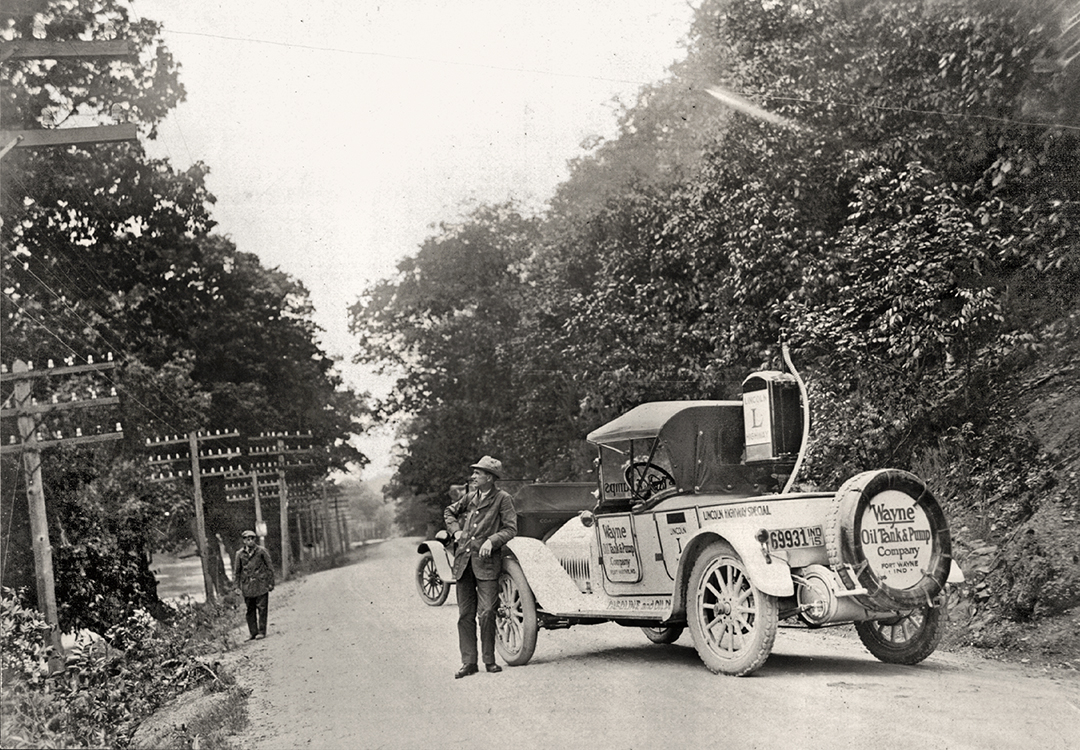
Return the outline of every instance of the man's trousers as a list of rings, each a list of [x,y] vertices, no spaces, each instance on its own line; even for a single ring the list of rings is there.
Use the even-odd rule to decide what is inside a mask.
[[[268,605],[268,593],[259,596],[251,597],[244,597],[247,607],[246,617],[250,635],[253,639],[258,635],[266,636]]]
[[[463,575],[455,583],[459,612],[458,624],[459,646],[463,665],[477,664],[477,620],[479,620],[481,644],[484,664],[495,664],[495,617],[498,600],[498,580],[477,580],[470,565],[466,565]]]

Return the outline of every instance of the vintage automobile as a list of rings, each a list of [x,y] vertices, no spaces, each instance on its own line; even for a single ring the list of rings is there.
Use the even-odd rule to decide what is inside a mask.
[[[715,673],[742,676],[756,671],[769,657],[781,619],[809,628],[852,623],[865,647],[882,662],[916,664],[934,652],[947,621],[945,583],[964,580],[951,558],[950,534],[942,511],[926,484],[910,472],[894,469],[871,470],[850,478],[836,492],[790,492],[807,444],[808,415],[805,386],[795,373],[768,371],[751,374],[744,382],[741,400],[654,402],[641,405],[587,435],[599,452],[595,505],[541,538],[522,534],[509,541],[504,558],[497,625],[499,655],[511,666],[526,664],[533,655],[539,630],[609,622],[641,628],[653,643],[673,643],[688,626],[699,657]],[[430,554],[444,582],[449,565],[446,550],[428,543],[420,552]]]
[[[588,482],[567,482],[563,483],[539,483],[523,484],[513,492],[518,524],[518,536],[545,541],[565,523],[578,517],[581,512],[595,507],[595,484]],[[433,540],[421,542],[417,549],[420,554],[415,570],[416,587],[422,601],[430,606],[441,606],[447,599],[453,581],[452,562],[454,550],[448,533],[443,530],[438,532]],[[453,485],[450,489],[451,499],[456,500],[464,490],[464,485]]]

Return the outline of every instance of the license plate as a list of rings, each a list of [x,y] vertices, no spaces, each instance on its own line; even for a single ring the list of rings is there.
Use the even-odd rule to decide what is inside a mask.
[[[778,550],[824,546],[822,526],[814,526],[775,530],[769,532],[769,546],[771,550]]]

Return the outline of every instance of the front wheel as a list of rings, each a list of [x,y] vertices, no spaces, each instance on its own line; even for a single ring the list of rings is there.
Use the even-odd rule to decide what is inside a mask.
[[[762,593],[750,579],[740,557],[727,542],[716,541],[704,550],[694,565],[689,588],[688,621],[696,648],[701,659],[712,672],[744,677],[759,668],[770,655],[778,627],[778,603],[776,597]]]
[[[653,643],[662,645],[675,643],[684,631],[684,626],[673,626],[669,627],[640,627],[647,638]]]
[[[430,606],[441,606],[449,596],[449,583],[442,580],[437,571],[432,554],[429,550],[421,556],[416,567],[415,578],[417,590],[424,603]]]
[[[535,650],[537,640],[538,624],[535,599],[519,563],[514,559],[503,557],[503,569],[498,579],[499,589],[496,622],[496,648],[503,660],[510,666],[524,665],[530,660]]]
[[[936,648],[943,634],[947,617],[947,607],[944,597],[940,597],[940,603],[933,607],[922,607],[893,618],[855,623],[855,627],[861,641],[871,654],[885,663],[909,665],[917,664],[927,658]]]

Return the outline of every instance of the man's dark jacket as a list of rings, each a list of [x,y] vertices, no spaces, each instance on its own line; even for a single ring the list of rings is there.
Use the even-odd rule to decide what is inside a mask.
[[[275,576],[269,553],[264,547],[256,545],[249,551],[245,546],[236,553],[235,578],[244,597],[256,597],[267,593],[274,588]]]
[[[453,566],[455,580],[460,578],[471,561],[472,570],[477,580],[495,580],[501,571],[501,549],[517,532],[517,518],[511,495],[503,490],[494,487],[479,499],[476,491],[467,492],[463,497],[445,509],[444,518],[447,530],[453,535],[459,530],[463,532],[458,544]],[[490,539],[492,543],[492,556],[486,559],[480,557],[479,551],[484,542]]]

